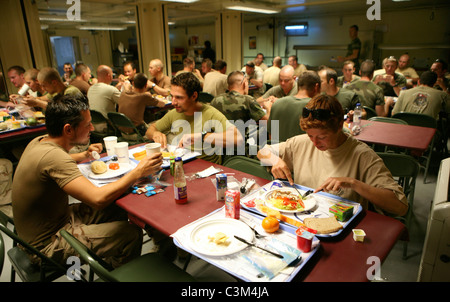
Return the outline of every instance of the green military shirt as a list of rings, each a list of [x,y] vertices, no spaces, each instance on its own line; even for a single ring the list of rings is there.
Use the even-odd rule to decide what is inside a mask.
[[[384,96],[383,89],[377,85],[370,81],[359,80],[352,83],[347,86],[346,85],[346,89],[356,92],[359,96],[362,106],[366,106],[375,109],[376,106],[385,104],[384,100]]]
[[[397,95],[394,90],[392,85],[387,82],[383,81],[378,83],[378,87],[379,85],[383,90],[385,96],[388,96],[397,97]],[[407,82],[405,77],[402,74],[398,73],[394,73],[395,86],[397,86],[401,88],[406,87]],[[383,72],[383,73],[376,74],[379,75],[383,76],[387,73]],[[372,81],[374,80],[376,76],[372,79]]]
[[[359,50],[357,58],[351,60],[353,61],[355,65],[354,65],[356,70],[359,70],[359,58],[361,51],[361,42],[359,38],[354,38],[356,39],[352,40],[350,44],[348,44],[347,51],[346,57],[347,55],[347,57],[351,55],[352,54],[354,50],[358,49]]]
[[[269,89],[262,97],[266,100],[269,96],[273,96],[277,98],[280,98],[288,96],[294,96],[297,94],[298,90],[297,82],[295,80],[292,88],[287,95],[283,90],[280,85],[275,86]]]
[[[353,110],[356,106],[357,103],[361,103],[360,99],[357,93],[351,90],[349,90],[345,88],[340,88],[338,92],[334,97],[336,97],[341,104],[345,112],[348,112],[349,110]]]
[[[234,121],[241,120],[245,122],[252,119],[256,122],[260,120],[265,114],[264,110],[261,107],[255,99],[251,96],[247,95],[243,95],[235,91],[230,91],[216,97],[211,101],[211,105],[217,109],[225,115],[229,121]]]
[[[346,88],[347,88],[348,85],[357,81],[361,78],[355,74],[350,82],[345,82],[344,77],[345,76],[340,76],[337,78],[336,85],[337,87]]]

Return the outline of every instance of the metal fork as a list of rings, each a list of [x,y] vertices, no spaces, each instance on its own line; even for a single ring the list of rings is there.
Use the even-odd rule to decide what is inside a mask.
[[[252,227],[247,223],[245,221],[241,220],[243,222],[252,229],[254,233],[256,238],[262,238],[266,237],[266,236],[259,233]]]

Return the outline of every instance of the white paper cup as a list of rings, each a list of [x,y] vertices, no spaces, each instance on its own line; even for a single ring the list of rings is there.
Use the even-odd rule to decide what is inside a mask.
[[[148,156],[154,153],[158,153],[161,152],[161,144],[159,143],[150,143],[145,145],[145,148],[147,156]]]
[[[30,88],[27,84],[24,84],[18,92],[18,94],[22,96],[26,94]]]
[[[129,163],[129,158],[128,143],[126,142],[120,142],[115,145],[115,151],[118,158],[119,163]]]
[[[105,147],[107,151],[108,156],[111,156],[116,155],[115,150],[115,146],[117,143],[117,137],[115,136],[109,136],[104,138]]]

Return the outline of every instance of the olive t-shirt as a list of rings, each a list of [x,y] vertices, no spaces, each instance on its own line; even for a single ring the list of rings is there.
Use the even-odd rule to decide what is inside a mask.
[[[215,108],[204,103],[201,111],[195,113],[194,116],[188,116],[183,113],[178,113],[174,108],[170,111],[162,118],[155,123],[156,129],[166,135],[168,143],[174,145],[178,145],[179,141],[184,134],[199,133],[203,131],[209,132],[220,133],[225,132],[228,128],[233,126],[221,112]],[[221,155],[216,153],[220,151],[216,147],[195,143],[191,147],[192,151],[202,152],[202,155],[198,157],[215,163],[221,163]]]
[[[13,212],[15,224],[19,236],[34,246],[40,247],[55,234],[63,226],[69,222],[69,212],[68,195],[63,191],[63,187],[71,181],[82,175],[75,160],[60,146],[52,142],[41,141],[45,136],[34,138],[27,146],[22,155],[14,176],[12,192],[12,198]]]

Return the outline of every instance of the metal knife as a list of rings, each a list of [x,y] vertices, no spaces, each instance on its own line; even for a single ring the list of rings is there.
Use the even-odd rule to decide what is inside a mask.
[[[248,245],[251,246],[258,248],[271,254],[279,258],[284,258],[283,256],[279,254],[266,249],[249,242],[246,240],[238,236],[234,235],[235,238]]]

